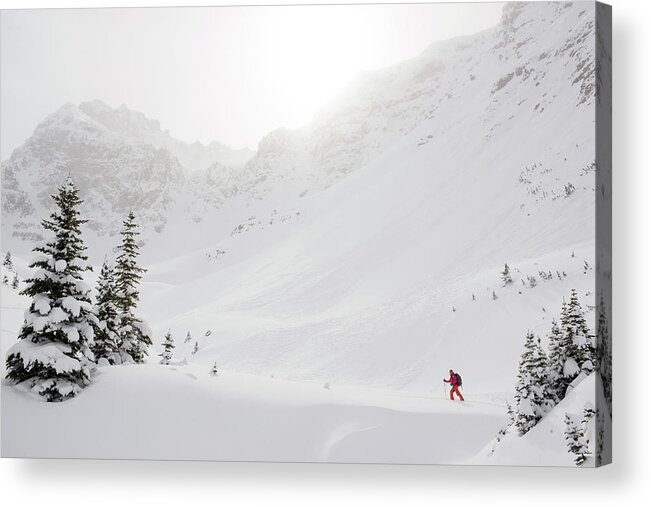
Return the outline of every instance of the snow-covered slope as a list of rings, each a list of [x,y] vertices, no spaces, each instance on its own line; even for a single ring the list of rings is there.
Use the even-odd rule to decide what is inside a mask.
[[[450,366],[463,372],[468,388],[476,392],[511,391],[524,334],[529,328],[544,336],[571,287],[589,301],[594,289],[594,144],[591,48],[594,42],[592,4],[508,4],[501,24],[491,31],[434,45],[418,58],[371,76],[321,115],[315,123],[298,132],[278,131],[262,140],[257,155],[244,168],[260,178],[250,191],[236,194],[215,221],[206,246],[150,266],[148,295],[142,305],[159,334],[169,328],[180,338],[189,330],[198,337],[211,330],[194,359],[210,365],[215,358],[228,368],[298,378],[427,390],[438,382]],[[516,272],[516,285],[504,288],[498,275],[506,261]],[[338,165],[340,171],[328,171],[328,164],[340,159],[351,163]],[[529,275],[539,279],[535,288],[521,285]],[[328,128],[342,137],[324,142]],[[154,239],[148,248],[158,251],[165,245]],[[543,280],[538,271],[553,272],[552,280]],[[274,211],[288,220],[271,222]]]
[[[567,414],[577,423],[583,419],[586,408],[594,410],[595,404],[595,393],[601,390],[601,384],[597,375],[593,373],[582,381],[534,427],[522,437],[511,426],[506,433],[494,439],[469,462],[476,464],[547,466],[575,466],[574,461],[575,455],[569,452],[565,436],[566,428],[565,418]],[[610,432],[610,415],[598,413],[587,419],[585,435],[588,445],[590,455],[583,467],[594,467],[597,455],[607,451],[596,448],[597,437],[596,431],[599,426],[596,419],[601,418],[604,432]],[[610,456],[601,455],[605,462],[610,462]]]
[[[518,121],[526,118],[529,129],[538,121],[555,122],[559,111],[568,108],[589,111],[593,100],[594,64],[592,60],[594,17],[591,3],[552,3],[531,4],[514,2],[506,5],[501,22],[497,27],[479,34],[435,43],[418,57],[387,69],[363,74],[336,100],[321,111],[310,125],[297,131],[280,129],[269,134],[260,143],[257,155],[248,165],[269,180],[268,189],[272,189],[274,179],[293,180],[303,192],[334,183],[344,175],[357,170],[402,141],[423,151],[433,144],[437,152],[444,146],[450,151],[470,145],[472,152],[490,141],[525,139],[528,129],[517,135]],[[559,186],[546,185],[548,194],[563,192],[566,181]],[[549,167],[540,167],[535,175]]]

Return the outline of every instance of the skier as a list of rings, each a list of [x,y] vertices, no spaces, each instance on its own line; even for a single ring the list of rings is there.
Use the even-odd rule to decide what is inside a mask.
[[[458,397],[459,397],[460,401],[464,401],[463,395],[459,392],[459,386],[461,385],[460,376],[455,373],[452,369],[449,370],[450,378],[448,379],[443,379],[443,382],[451,384],[450,397],[451,400],[454,400],[454,396],[455,392]]]

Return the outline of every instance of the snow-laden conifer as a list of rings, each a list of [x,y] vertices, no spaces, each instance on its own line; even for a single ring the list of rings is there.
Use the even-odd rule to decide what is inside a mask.
[[[119,310],[120,327],[119,332],[120,340],[119,351],[122,362],[143,363],[149,347],[152,343],[150,330],[146,323],[136,316],[135,312],[139,299],[139,286],[142,276],[146,270],[137,264],[137,259],[139,255],[139,246],[137,242],[137,237],[140,233],[133,212],[130,212],[121,229],[122,242],[120,246],[115,268],[115,276],[117,288],[117,299]]]
[[[501,273],[501,278],[503,282],[504,286],[506,286],[512,283],[513,283],[512,277],[511,277],[509,265],[505,263],[503,271]]]
[[[169,365],[172,358],[172,351],[175,347],[173,338],[170,330],[169,329],[164,338],[163,345],[163,351],[159,355],[161,358],[160,364]]]
[[[568,385],[563,374],[565,362],[567,359],[567,351],[563,341],[563,334],[556,320],[552,320],[551,331],[548,337],[548,357],[549,361],[548,382],[550,389],[553,395],[556,404],[563,398]],[[566,311],[563,308],[562,313]]]
[[[514,410],[514,421],[520,435],[527,433],[550,409],[553,405],[553,396],[549,388],[547,379],[548,369],[548,360],[540,341],[532,332],[527,332],[525,340],[525,348],[520,361],[517,378]]]
[[[570,385],[580,374],[589,375],[594,369],[595,354],[593,342],[593,338],[588,329],[576,291],[572,290],[569,303],[563,303],[561,312],[560,327],[556,323],[552,323],[552,331],[549,337],[550,385],[555,393],[557,401],[563,400]]]
[[[8,270],[13,271],[14,267],[13,266],[13,262],[12,257],[10,252],[7,252],[4,258],[3,262],[3,266]]]
[[[589,442],[586,437],[584,424],[578,425],[572,416],[566,413],[565,416],[565,438],[569,452],[575,455],[574,462],[577,466],[582,466],[591,454],[589,446]]]
[[[97,297],[94,312],[97,319],[95,330],[95,339],[92,348],[97,363],[119,364],[121,360],[119,353],[120,335],[119,337],[120,326],[119,311],[117,299],[117,288],[113,268],[106,259],[101,269],[97,285]]]
[[[594,370],[595,352],[593,341],[594,337],[590,333],[578,297],[577,291],[572,289],[569,303],[567,304],[566,319],[562,330],[566,338],[567,345],[570,349],[570,357],[574,359],[578,368],[578,373],[583,372],[588,375]],[[572,377],[571,368],[568,366],[566,376]]]
[[[89,269],[80,227],[86,222],[80,218],[78,208],[82,202],[72,181],[69,177],[53,196],[57,209],[41,223],[49,237],[40,245],[34,248],[36,255],[30,264],[33,273],[25,282],[26,286],[21,293],[32,298],[16,343],[7,353],[7,379],[17,384],[26,385],[49,401],[61,401],[74,396],[90,383],[89,364],[93,359],[90,347],[93,341],[95,320],[89,295],[91,288],[84,282],[82,274]]]

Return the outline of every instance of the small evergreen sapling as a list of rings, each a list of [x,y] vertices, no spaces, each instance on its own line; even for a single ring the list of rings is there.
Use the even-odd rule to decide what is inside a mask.
[[[184,340],[184,343],[189,343],[191,341],[192,337],[190,331],[188,331],[186,336]]]
[[[199,346],[198,342],[195,341],[195,343],[192,351],[192,355],[195,355],[199,350]]]
[[[504,286],[506,286],[512,283],[513,283],[512,276],[511,278],[510,270],[509,266],[505,262],[504,269],[501,273],[501,278],[503,282]]]
[[[586,438],[584,425],[579,426],[570,415],[566,413],[565,416],[565,438],[569,452],[575,455],[574,462],[578,467],[582,466],[591,454],[589,447],[589,440]]]
[[[12,271],[14,270],[13,264],[12,257],[10,252],[7,252],[3,261],[3,265],[7,270]]]
[[[216,361],[215,361],[212,368],[210,372],[212,376],[218,376],[218,372],[217,365]]]
[[[63,401],[76,395],[90,383],[89,364],[94,360],[89,346],[93,341],[95,320],[89,295],[91,288],[83,281],[83,273],[91,269],[88,265],[80,227],[86,222],[80,218],[78,208],[82,202],[72,181],[69,176],[53,198],[57,208],[48,218],[42,221],[42,226],[51,236],[34,249],[36,256],[29,266],[34,272],[25,282],[26,286],[21,293],[32,298],[31,304],[25,315],[25,320],[18,336],[19,341],[8,350],[6,362],[7,369],[6,378],[16,384],[24,383],[48,401]]]
[[[175,347],[172,335],[169,329],[164,338],[163,345],[163,351],[158,355],[162,358],[159,364],[169,365],[172,358],[172,351]]]

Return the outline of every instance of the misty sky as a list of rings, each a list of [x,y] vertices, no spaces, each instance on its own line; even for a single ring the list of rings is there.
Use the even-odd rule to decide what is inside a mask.
[[[125,105],[161,122],[162,128],[186,142],[219,140],[235,148],[247,146],[255,150],[260,137],[280,126],[294,128],[308,123],[317,110],[363,70],[374,70],[419,55],[430,43],[457,35],[474,33],[498,23],[501,12],[501,3],[469,4],[184,8],[3,11],[1,15],[0,90],[0,155],[3,160],[30,135],[38,123],[65,103],[99,99],[114,107]]]

